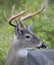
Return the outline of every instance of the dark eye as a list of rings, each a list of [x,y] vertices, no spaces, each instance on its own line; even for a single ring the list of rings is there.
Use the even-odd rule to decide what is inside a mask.
[[[26,38],[30,38],[30,36],[26,36]]]
[[[25,40],[29,41],[30,39],[31,41],[32,36],[29,34],[25,34]]]

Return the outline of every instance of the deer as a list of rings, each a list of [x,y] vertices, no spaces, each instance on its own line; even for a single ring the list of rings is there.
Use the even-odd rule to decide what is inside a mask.
[[[26,58],[29,51],[32,50],[33,47],[40,49],[39,48],[44,48],[45,49],[46,48],[46,44],[43,41],[38,38],[33,34],[33,32],[30,30],[31,26],[26,27],[25,25],[23,25],[23,22],[27,19],[31,18],[32,17],[40,13],[45,9],[45,6],[42,7],[42,8],[32,13],[28,13],[27,15],[24,15],[25,13],[28,12],[28,10],[29,8],[25,10],[22,10],[20,11],[21,12],[16,14],[15,15],[13,14],[13,10],[12,11],[11,17],[9,19],[7,18],[7,20],[10,25],[13,26],[15,29],[14,35],[10,44],[9,49],[7,54],[6,65],[25,65],[24,63],[25,63]],[[13,20],[16,20],[17,21],[17,24],[12,23],[13,22]],[[6,18],[6,13],[4,12],[4,14]],[[15,19],[18,18],[18,21]],[[31,49],[29,50],[29,49]]]

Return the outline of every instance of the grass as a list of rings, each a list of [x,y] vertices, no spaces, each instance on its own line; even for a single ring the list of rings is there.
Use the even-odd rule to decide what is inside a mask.
[[[0,65],[1,65],[5,64],[5,60],[7,52],[8,47],[11,39],[12,37],[12,31],[14,30],[11,29],[11,26],[10,28],[6,22],[5,25],[4,23],[2,27],[1,25],[0,34]],[[11,32],[10,30],[12,30]]]

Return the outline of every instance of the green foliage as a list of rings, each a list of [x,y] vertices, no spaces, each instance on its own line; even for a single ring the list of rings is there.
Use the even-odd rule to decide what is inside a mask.
[[[54,4],[54,0],[49,0],[50,5],[51,4]]]
[[[8,42],[9,44],[12,37],[13,31],[12,33],[13,29],[6,23],[5,22],[2,26],[1,24],[0,36],[0,65],[4,65],[6,61],[5,58],[6,60],[7,50],[7,49],[9,45]],[[11,30],[11,31],[10,32],[10,30]]]
[[[40,5],[42,4],[43,0],[37,0],[39,1],[35,0],[28,0],[28,1],[26,0],[15,0],[17,1],[13,0],[0,0],[1,5],[0,3],[1,7],[0,5],[0,65],[5,65],[6,57],[9,45],[10,42],[12,38],[14,32],[13,29],[15,29],[10,26],[9,25],[7,21],[6,22],[3,14],[3,11],[6,10],[7,16],[10,16],[11,6],[14,4],[16,4],[16,9],[15,12],[17,10],[18,12],[21,6],[22,9],[26,9],[28,4],[28,2],[29,2],[30,8],[29,12],[30,10],[32,12],[36,10],[34,9],[39,9],[42,7]],[[53,15],[54,11],[54,5],[53,4],[49,4],[47,8],[47,11],[46,12],[44,11],[41,13],[35,16],[30,19],[26,20],[27,21],[23,23],[26,25],[26,26],[32,23],[33,21],[34,23],[34,28],[32,30],[36,36],[46,43],[47,47],[48,48],[52,48],[50,49],[54,48],[54,13]]]

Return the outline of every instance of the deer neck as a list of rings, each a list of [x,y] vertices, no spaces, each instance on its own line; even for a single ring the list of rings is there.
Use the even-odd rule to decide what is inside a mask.
[[[14,33],[14,38],[13,36],[14,40],[13,38],[14,45],[17,51],[18,50],[23,49],[24,48],[21,41],[19,40],[15,34]]]

